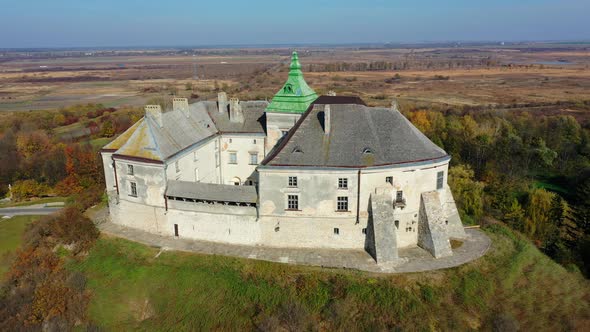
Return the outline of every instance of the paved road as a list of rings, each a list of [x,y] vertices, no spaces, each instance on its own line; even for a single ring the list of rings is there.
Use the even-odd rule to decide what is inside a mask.
[[[33,207],[35,208],[27,207],[13,207],[9,208],[0,208],[0,216],[4,216],[27,215],[46,215],[51,214],[62,209],[59,207]]]

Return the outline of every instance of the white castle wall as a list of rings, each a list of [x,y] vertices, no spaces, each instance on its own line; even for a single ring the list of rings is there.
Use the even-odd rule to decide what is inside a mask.
[[[166,178],[164,165],[158,164],[154,164],[137,161],[121,159],[115,159],[115,164],[117,175],[117,179],[119,190],[119,200],[126,201],[160,207],[164,207],[164,193],[166,186]],[[131,182],[136,183],[137,193],[137,197],[133,197],[131,191]],[[133,165],[133,174],[128,174],[128,165]]]
[[[215,163],[216,154],[219,154],[219,136],[216,135],[206,139],[186,150],[180,153],[167,161],[166,172],[167,179],[192,182],[196,182],[198,174],[198,182],[215,183],[219,184],[221,180],[221,172],[220,165]],[[178,162],[178,169],[175,167]]]
[[[370,197],[376,188],[390,187],[392,202],[397,190],[403,190],[406,205],[404,209],[396,208],[393,215],[398,222],[398,247],[416,246],[418,237],[418,224],[421,193],[436,190],[437,172],[445,171],[445,187],[440,191],[441,201],[445,202],[448,160],[429,164],[417,164],[405,167],[372,168],[362,169],[360,173],[360,201],[358,194],[358,169],[305,169],[261,167],[259,177],[259,212],[253,207],[241,207],[225,205],[214,205],[168,200],[168,211],[165,210],[164,191],[169,172],[175,168],[169,165],[165,171],[164,166],[125,160],[116,160],[120,193],[117,206],[111,206],[112,219],[116,223],[158,234],[174,236],[174,224],[178,225],[181,237],[201,240],[242,244],[259,244],[269,246],[288,247],[363,248],[367,245],[365,231],[368,222]],[[299,194],[300,211],[287,211],[286,206],[288,194]],[[336,206],[338,196],[347,196],[350,204],[347,212],[338,212]],[[190,152],[178,159],[185,165],[195,163]],[[129,196],[129,185],[131,181],[137,183],[138,197]],[[214,139],[197,150],[214,153]],[[338,189],[338,178],[348,178],[348,189]],[[297,176],[298,185],[295,189],[288,186],[288,176]],[[134,164],[134,175],[127,174],[127,164]],[[386,182],[386,176],[393,176],[393,186]],[[250,138],[241,137],[241,144],[247,145]],[[252,143],[252,148],[261,147]]]
[[[266,149],[266,153],[270,152],[271,150],[283,136],[283,131],[288,131],[294,126],[297,121],[301,116],[301,114],[281,113],[266,112],[266,124],[267,134]]]
[[[156,207],[120,199],[118,204],[113,199],[109,204],[112,222],[156,234],[167,236],[174,236],[174,224],[178,225],[179,238],[238,244],[258,244],[260,239],[259,225],[256,221],[256,209],[252,207],[222,206],[204,206],[199,203],[194,203],[174,201],[168,201],[168,211],[163,207]]]
[[[366,225],[369,215],[369,209],[370,197],[377,187],[392,187],[392,200],[394,199],[397,191],[402,190],[406,205],[403,209],[399,208],[394,209],[394,214],[395,220],[399,220],[398,237],[398,247],[414,246],[417,244],[418,226],[421,193],[436,190],[437,173],[444,170],[444,183],[446,185],[448,169],[448,159],[440,162],[420,165],[414,165],[403,167],[396,167],[368,169],[363,169],[361,177],[361,206],[360,217]],[[386,181],[387,176],[393,176],[393,186],[389,185]],[[440,190],[441,198],[444,201],[446,191],[443,184],[443,189]]]
[[[101,155],[102,160],[105,179],[105,184],[107,191],[116,189],[115,181],[115,177],[113,164],[112,155],[114,153],[108,152],[102,152]]]
[[[263,159],[265,154],[265,138],[264,134],[223,134],[220,140],[221,164],[222,184],[233,184],[235,179],[239,179],[240,184],[245,184],[248,179],[258,183],[256,168]],[[237,156],[237,164],[230,164],[230,152],[236,152]],[[250,164],[250,153],[256,153],[258,157],[257,164]]]
[[[368,224],[370,198],[376,188],[387,187],[391,189],[391,200],[393,201],[398,190],[402,190],[406,205],[404,209],[396,208],[393,213],[398,222],[398,247],[416,246],[417,242],[420,196],[422,192],[436,190],[437,171],[445,171],[445,184],[449,160],[427,164],[416,164],[404,167],[394,166],[362,169],[360,173],[360,203],[357,218],[358,180],[359,174],[357,170],[293,168],[279,167],[263,167],[259,169],[260,185],[259,189],[260,205],[260,215],[265,225],[261,226],[263,243],[285,243],[291,246],[308,246],[362,248],[365,241],[365,235],[362,231]],[[299,194],[299,211],[286,210],[288,194]],[[348,212],[336,212],[337,196],[348,196],[349,208]],[[341,176],[348,179],[348,190],[338,189],[338,180]],[[296,176],[298,180],[298,188],[289,188],[288,183],[289,176]],[[287,230],[286,236],[275,234],[275,225],[280,225],[280,231]],[[393,177],[393,186],[385,181],[388,176]],[[440,193],[443,200],[446,192],[444,185]],[[334,228],[339,228],[339,235],[334,234]]]

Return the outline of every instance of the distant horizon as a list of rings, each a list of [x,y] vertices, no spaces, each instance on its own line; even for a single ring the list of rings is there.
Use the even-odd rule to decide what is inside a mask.
[[[0,51],[31,51],[54,50],[153,50],[173,49],[177,50],[184,49],[249,49],[311,47],[321,48],[369,47],[379,48],[391,45],[395,47],[404,48],[407,46],[430,46],[441,45],[438,47],[450,47],[454,45],[469,47],[484,46],[514,46],[530,44],[534,44],[541,45],[546,44],[550,45],[567,44],[590,44],[590,39],[570,40],[565,39],[561,40],[514,40],[510,41],[502,40],[469,40],[425,41],[391,42],[350,42],[334,43],[328,42],[306,43],[259,43],[237,44],[191,44],[177,45],[172,44],[166,45],[117,45],[93,46],[89,45],[77,46],[13,47],[0,47]]]
[[[237,0],[217,1],[171,0],[166,2],[127,0],[103,0],[96,2],[73,0],[25,0],[0,6],[0,49],[56,48],[139,47],[181,45],[266,45],[378,43],[406,43],[458,41],[543,41],[590,40],[590,24],[587,18],[590,7],[587,0],[521,0],[516,3],[510,0],[498,0],[491,2],[476,2],[469,0],[416,0],[411,2],[399,0],[300,0],[293,2],[262,0],[247,2]]]

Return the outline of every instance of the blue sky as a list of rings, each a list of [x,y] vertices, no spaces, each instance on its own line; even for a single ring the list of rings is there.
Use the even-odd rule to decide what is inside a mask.
[[[371,42],[472,41],[569,40],[590,40],[590,0],[497,0],[491,1],[469,0],[373,0],[355,1],[293,0],[287,1],[187,0],[163,0],[159,1],[139,0],[0,0],[0,48],[28,47],[157,46],[183,46],[245,44],[340,43]]]

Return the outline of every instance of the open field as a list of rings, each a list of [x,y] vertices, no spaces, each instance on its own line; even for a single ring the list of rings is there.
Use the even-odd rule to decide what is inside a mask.
[[[312,328],[328,330],[378,330],[399,328],[403,330],[466,330],[518,325],[524,330],[584,330],[590,326],[590,309],[588,305],[590,285],[578,272],[569,272],[540,253],[531,243],[501,226],[486,229],[494,244],[489,253],[481,259],[457,268],[416,274],[385,275],[297,266],[209,255],[200,255],[176,252],[164,252],[158,255],[158,249],[116,238],[102,237],[84,260],[69,263],[69,269],[81,272],[88,277],[88,286],[93,293],[88,315],[93,323],[107,330],[232,330],[245,329],[278,330],[306,330]]]
[[[558,45],[513,45],[509,46],[487,45],[464,47],[453,46],[402,48],[299,48],[300,57],[308,83],[321,94],[333,90],[341,94],[357,94],[373,105],[387,105],[392,97],[412,102],[445,105],[450,107],[539,103],[580,102],[590,99],[586,93],[590,88],[590,47],[584,44]],[[5,52],[0,60],[0,111],[49,109],[83,103],[103,103],[106,107],[141,106],[154,97],[176,95],[199,99],[213,99],[220,88],[244,99],[271,98],[284,81],[288,63],[289,48],[265,49],[122,51],[75,53],[15,53]],[[557,107],[559,111],[577,111]]]

